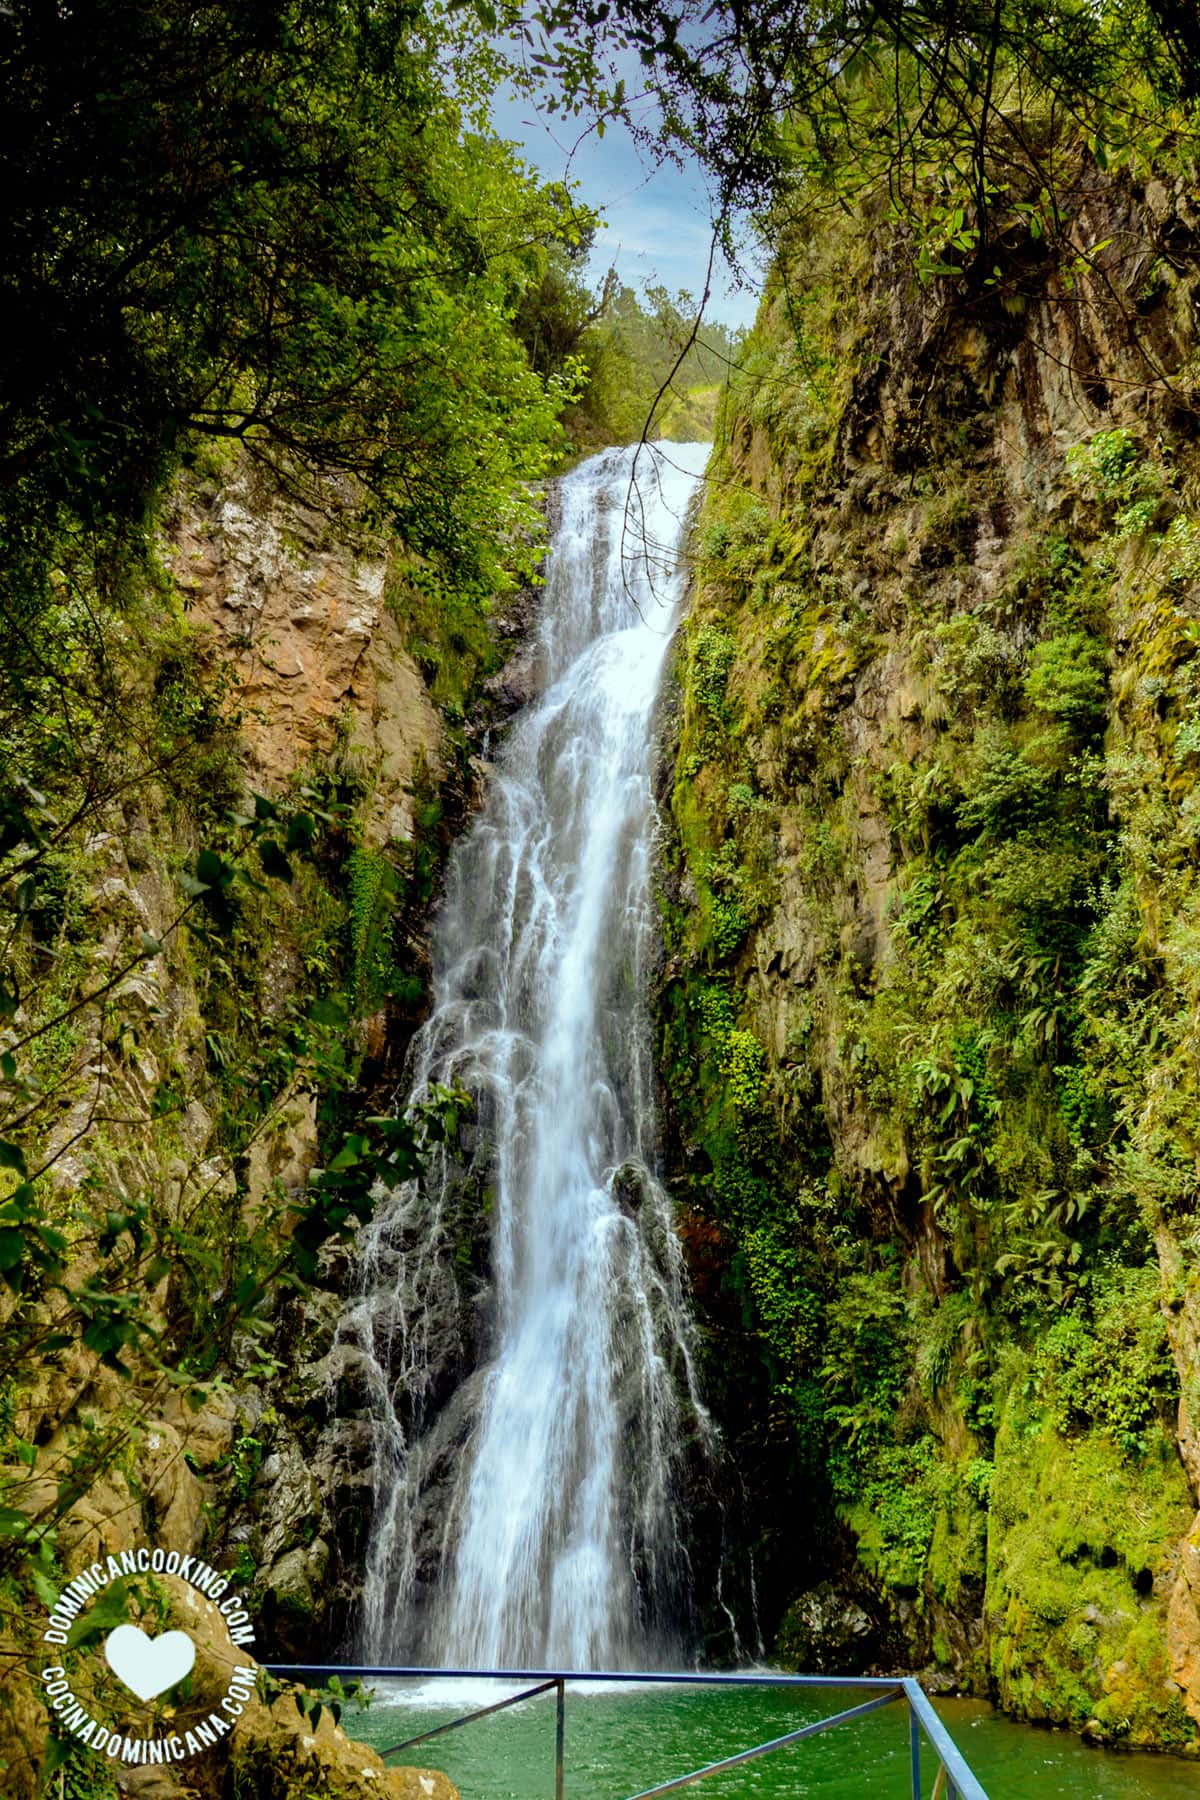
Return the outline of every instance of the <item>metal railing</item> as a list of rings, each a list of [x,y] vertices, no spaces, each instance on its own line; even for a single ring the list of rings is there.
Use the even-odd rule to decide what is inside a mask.
[[[565,1697],[569,1682],[707,1687],[760,1687],[861,1692],[870,1696],[851,1707],[630,1795],[626,1800],[647,1800],[697,1784],[710,1776],[783,1749],[894,1704],[905,1704],[909,1725],[909,1768],[912,1800],[922,1800],[922,1733],[937,1760],[932,1800],[988,1800],[985,1791],[968,1766],[917,1680],[910,1677],[889,1678],[787,1675],[768,1673],[701,1674],[684,1672],[534,1671],[394,1667],[375,1665],[270,1665],[268,1672],[286,1680],[387,1678],[400,1680],[483,1679],[525,1684],[520,1692],[429,1729],[383,1751],[385,1758],[553,1690],[556,1696],[555,1800],[564,1800]]]

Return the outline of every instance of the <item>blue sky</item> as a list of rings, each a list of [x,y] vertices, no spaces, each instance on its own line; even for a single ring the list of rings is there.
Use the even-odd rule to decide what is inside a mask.
[[[597,283],[614,263],[623,282],[639,290],[648,282],[661,282],[673,292],[686,288],[697,300],[702,293],[711,237],[711,213],[700,172],[696,168],[681,170],[667,162],[655,168],[622,124],[610,125],[601,139],[580,120],[542,114],[529,102],[498,94],[492,108],[493,126],[500,136],[522,144],[525,158],[548,178],[577,181],[583,201],[602,212],[607,225],[598,234],[588,271]],[[738,292],[718,253],[707,316],[734,326],[752,324],[757,302],[756,290]]]

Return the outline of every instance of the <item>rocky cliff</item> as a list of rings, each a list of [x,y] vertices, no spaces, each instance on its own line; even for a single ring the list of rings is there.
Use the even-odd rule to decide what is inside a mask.
[[[0,1316],[24,1358],[0,1390],[5,1492],[0,1534],[18,1554],[4,1574],[0,1756],[5,1796],[25,1800],[51,1768],[64,1768],[73,1794],[214,1795],[256,1783],[271,1795],[451,1794],[443,1776],[393,1771],[287,1695],[252,1702],[227,1751],[170,1769],[113,1770],[49,1725],[36,1677],[38,1614],[82,1567],[144,1543],[207,1559],[240,1584],[257,1629],[251,1659],[332,1655],[346,1636],[371,1503],[369,1466],[332,1423],[337,1381],[327,1365],[350,1263],[334,1239],[292,1292],[255,1289],[304,1228],[307,1183],[356,1112],[386,1103],[424,992],[424,921],[444,847],[475,786],[467,713],[501,663],[506,624],[423,597],[402,559],[356,531],[347,497],[331,487],[320,508],[281,496],[238,461],[208,459],[186,474],[160,523],[155,560],[139,562],[117,619],[92,602],[124,710],[118,721],[122,763],[78,830],[57,831],[42,867],[56,904],[38,900],[9,937],[22,995],[4,1044],[35,1059],[2,1072],[38,1156],[55,1279],[9,1289]],[[204,1633],[167,1585],[152,1580],[127,1595],[133,1614]]]
[[[671,839],[662,899],[668,954],[659,1000],[662,1075],[672,1118],[674,1185],[711,1349],[709,1383],[728,1424],[764,1625],[783,1659],[801,1667],[909,1666],[992,1697],[1015,1715],[1071,1724],[1102,1741],[1200,1749],[1196,1306],[1198,909],[1196,828],[1200,743],[1200,477],[1194,385],[1198,228],[1192,171],[1104,174],[1081,151],[1059,197],[1063,232],[1052,246],[1018,206],[997,226],[986,263],[918,280],[908,235],[882,215],[777,221],[777,257],[756,330],[726,397],[697,540],[697,575],[669,727]]]

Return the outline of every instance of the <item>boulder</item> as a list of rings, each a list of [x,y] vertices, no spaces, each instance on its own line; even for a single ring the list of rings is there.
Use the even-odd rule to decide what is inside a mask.
[[[443,1773],[423,1769],[387,1767],[375,1750],[351,1740],[325,1710],[314,1728],[300,1712],[292,1695],[282,1695],[270,1706],[253,1707],[239,1724],[232,1741],[232,1769],[235,1788],[251,1775],[255,1800],[459,1800],[458,1792]]]

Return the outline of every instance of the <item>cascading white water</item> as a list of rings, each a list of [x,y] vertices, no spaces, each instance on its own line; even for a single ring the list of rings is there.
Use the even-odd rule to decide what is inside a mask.
[[[453,1082],[475,1095],[474,1193],[485,1179],[492,1213],[491,1284],[483,1303],[482,1368],[447,1395],[447,1377],[465,1321],[452,1261],[465,1178],[462,1161],[441,1152],[423,1183],[382,1204],[364,1242],[362,1297],[345,1325],[363,1349],[374,1420],[375,1517],[368,1557],[364,1633],[367,1654],[471,1666],[601,1667],[649,1655],[679,1558],[671,1496],[680,1438],[680,1405],[706,1428],[693,1380],[681,1261],[664,1192],[655,1178],[656,1130],[645,990],[656,941],[650,879],[655,825],[651,778],[651,721],[682,582],[678,559],[687,511],[708,454],[706,445],[662,445],[634,451],[606,451],[563,479],[537,644],[543,693],[512,723],[481,814],[452,856],[446,901],[434,928],[434,1011],[414,1044],[414,1098]]]

